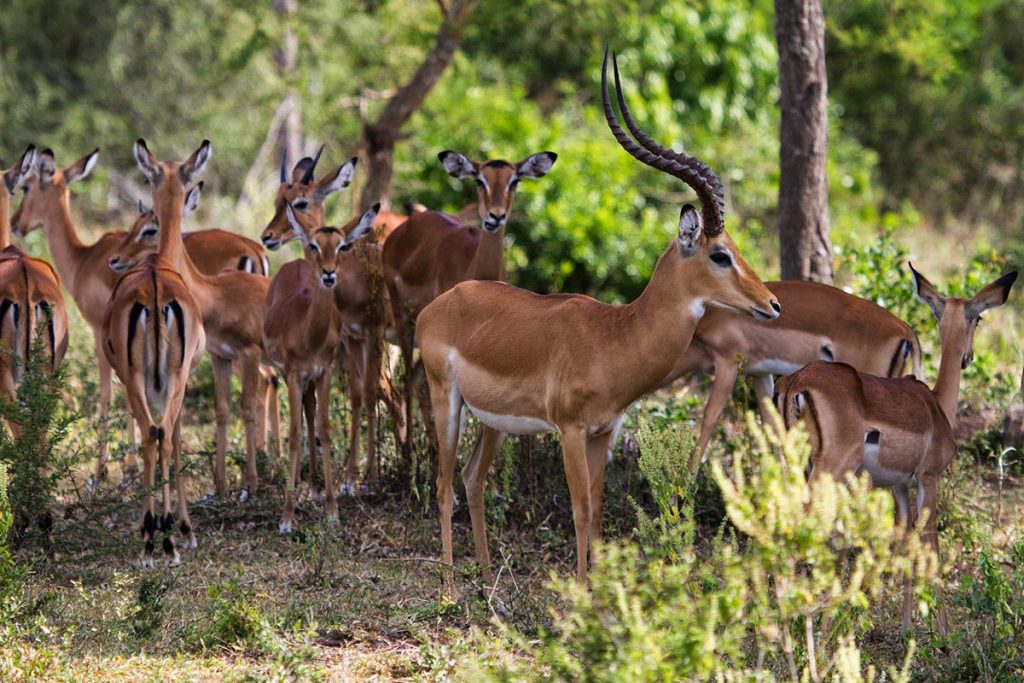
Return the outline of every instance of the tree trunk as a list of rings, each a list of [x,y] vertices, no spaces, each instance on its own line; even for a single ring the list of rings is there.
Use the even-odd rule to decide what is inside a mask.
[[[442,22],[437,34],[434,46],[409,82],[405,85],[389,100],[376,120],[363,124],[363,142],[367,163],[367,179],[361,195],[361,211],[379,201],[384,209],[389,208],[393,173],[394,146],[400,138],[401,129],[408,120],[422,105],[426,97],[454,58],[464,28],[477,4],[477,0],[449,0],[448,4],[439,0],[442,12]]]
[[[798,279],[832,283],[833,277],[827,196],[826,157],[827,153],[827,86],[824,43],[824,18],[820,0],[775,0],[777,41],[779,54],[781,125],[780,136],[780,178],[778,208],[781,279]]]
[[[285,98],[286,110],[282,124],[278,131],[277,142],[278,159],[285,153],[292,165],[301,157],[302,151],[300,107],[298,94],[290,88]],[[286,23],[282,44],[275,52],[275,60],[282,80],[287,81],[292,77],[297,64],[298,40],[290,26]],[[274,11],[286,22],[297,12],[298,0],[274,0]]]

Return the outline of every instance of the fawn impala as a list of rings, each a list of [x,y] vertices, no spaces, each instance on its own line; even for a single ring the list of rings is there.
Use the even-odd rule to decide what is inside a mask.
[[[103,327],[104,352],[125,388],[131,410],[141,430],[144,479],[142,530],[144,545],[140,558],[142,567],[152,567],[157,526],[164,535],[163,549],[170,565],[177,565],[180,560],[172,535],[174,520],[171,510],[170,465],[173,455],[182,535],[187,549],[197,547],[194,528],[188,513],[181,461],[180,420],[187,378],[200,359],[206,340],[199,302],[163,253],[147,257],[117,283],[106,311]],[[183,187],[202,171],[204,160],[194,159],[167,169],[176,179],[162,182],[153,192],[161,194],[156,210],[167,232],[179,231],[183,212]],[[163,513],[158,520],[154,512],[155,473],[157,457],[161,465]]]
[[[411,453],[413,357],[415,323],[420,312],[439,295],[466,280],[505,280],[504,252],[505,230],[519,180],[544,177],[555,162],[558,154],[546,151],[534,154],[514,164],[503,160],[472,161],[460,152],[444,151],[437,155],[445,170],[453,177],[460,179],[473,178],[478,188],[477,210],[483,229],[464,225],[448,214],[431,211],[416,212],[393,232],[384,244],[382,256],[383,271],[389,297],[392,329],[388,337],[400,347],[405,369],[403,385],[405,410],[406,440],[402,447],[407,456]]]
[[[802,419],[807,423],[811,446],[809,485],[825,473],[837,479],[859,470],[867,470],[874,485],[891,489],[897,504],[898,519],[911,531],[919,515],[927,515],[921,535],[938,556],[936,501],[940,476],[955,457],[957,448],[954,432],[961,374],[973,357],[973,335],[982,312],[1005,303],[1018,273],[1012,272],[991,283],[969,299],[941,296],[931,283],[911,267],[917,295],[931,309],[938,322],[941,347],[939,373],[933,390],[915,378],[880,378],[863,373],[844,363],[812,362],[797,373],[777,380],[775,401],[787,428]],[[905,631],[912,627],[913,601],[909,578],[904,589],[902,624]],[[939,633],[946,635],[948,626],[940,588],[936,620]],[[916,501],[911,505],[911,489],[916,487]]]
[[[48,263],[28,256],[10,243],[10,197],[25,181],[31,172],[36,155],[35,147],[30,144],[11,169],[0,172],[0,286],[0,396],[10,400],[16,400],[17,387],[23,376],[24,364],[32,352],[33,334],[45,334],[43,347],[52,370],[56,370],[62,360],[68,344],[68,320],[58,275]],[[13,438],[20,439],[21,431],[19,425],[8,422]]]
[[[644,292],[632,304],[611,306],[582,295],[537,295],[497,281],[469,281],[458,284],[428,305],[418,317],[416,332],[428,380],[440,450],[437,492],[445,564],[453,564],[451,528],[454,468],[465,407],[480,420],[483,432],[463,470],[478,561],[487,579],[492,581],[483,508],[486,474],[506,433],[560,432],[577,542],[577,578],[586,579],[589,542],[600,538],[604,468],[609,440],[630,404],[659,384],[683,353],[707,305],[745,312],[763,320],[778,318],[780,308],[772,293],[747,265],[724,230],[721,186],[715,173],[699,159],[664,149],[637,129],[640,146],[621,129],[607,92],[607,54],[602,71],[602,92],[607,122],[620,145],[635,158],[692,186],[701,202],[701,214],[689,205],[683,206],[676,237],[661,257]],[[619,86],[620,109],[627,109]],[[455,584],[446,576],[450,594]]]
[[[322,227],[308,235],[290,206],[286,206],[286,215],[297,238],[303,242],[306,258],[290,262],[282,267],[271,283],[267,301],[267,314],[264,326],[264,342],[268,355],[284,370],[290,408],[290,463],[280,533],[291,533],[294,521],[294,489],[298,480],[301,445],[302,406],[314,404],[318,407],[317,426],[325,486],[325,512],[330,520],[337,519],[337,499],[333,488],[329,421],[331,368],[340,340],[340,314],[335,303],[335,288],[341,283],[346,265],[343,261],[356,242],[371,232],[379,204],[364,214],[355,228],[346,235],[335,227]],[[315,457],[318,443],[310,438],[308,445],[311,459]],[[358,413],[354,419],[358,427]]]
[[[742,362],[744,374],[753,376],[758,405],[763,410],[765,401],[771,400],[774,375],[787,375],[816,360],[833,360],[848,363],[860,371],[877,376],[894,377],[904,375],[908,360],[912,360],[915,374],[920,377],[920,345],[916,334],[906,323],[876,304],[823,284],[799,281],[766,282],[782,306],[784,311],[775,322],[765,323],[724,310],[709,310],[698,324],[691,343],[662,384],[667,385],[684,375],[699,369],[714,373],[714,381],[704,410],[697,446],[688,465],[694,470],[705,453],[714,428],[730,395]]]
[[[99,159],[97,149],[65,168],[58,168],[49,149],[36,156],[35,176],[26,183],[24,197],[13,219],[13,227],[16,234],[24,235],[38,228],[44,230],[55,266],[72,298],[93,332],[100,379],[100,399],[98,408],[100,420],[99,456],[93,484],[106,478],[108,455],[108,418],[112,390],[111,370],[102,347],[101,334],[104,315],[114,287],[122,274],[115,272],[107,265],[127,235],[124,231],[110,231],[91,244],[82,243],[71,217],[69,184],[87,178]],[[219,272],[231,264],[239,264],[241,258],[250,254],[250,246],[239,236],[226,233],[224,238],[212,242],[203,238],[195,242],[198,231],[186,240],[186,249],[197,256],[196,266],[207,273]],[[129,473],[137,468],[134,453],[129,449],[126,466]],[[129,437],[134,441],[134,428],[129,424]]]
[[[217,494],[222,496],[227,489],[225,464],[227,427],[231,386],[232,362],[237,361],[242,379],[242,413],[246,445],[246,471],[240,500],[245,502],[257,487],[256,448],[258,443],[257,428],[262,424],[258,414],[264,406],[261,395],[260,366],[263,357],[262,334],[268,278],[240,271],[223,272],[215,275],[206,275],[198,271],[183,247],[180,220],[170,225],[161,224],[157,252],[178,272],[199,306],[206,335],[206,349],[213,363],[216,400],[217,448],[214,476]],[[138,165],[152,187],[154,209],[161,218],[168,210],[162,205],[181,200],[183,179],[180,169],[191,168],[191,176],[198,176],[208,162],[211,152],[210,142],[205,140],[186,162],[165,162],[157,160],[149,151],[144,140],[140,139],[134,144],[134,154]]]

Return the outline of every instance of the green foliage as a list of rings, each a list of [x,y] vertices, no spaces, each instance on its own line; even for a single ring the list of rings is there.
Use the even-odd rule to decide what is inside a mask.
[[[684,554],[692,552],[696,534],[694,507],[695,481],[688,468],[688,461],[695,447],[693,431],[678,423],[659,430],[649,421],[642,421],[637,436],[640,452],[638,467],[647,483],[657,511],[656,516],[649,515],[634,499],[630,498],[637,517],[637,537],[643,548],[656,551],[670,561],[678,561]]]
[[[7,530],[9,537],[17,544],[39,539],[48,549],[53,524],[52,511],[61,482],[68,480],[72,468],[79,458],[79,453],[63,449],[63,445],[72,427],[80,417],[68,409],[61,394],[67,379],[63,368],[53,371],[45,357],[42,338],[37,338],[26,361],[14,360],[22,364],[22,380],[17,389],[16,399],[0,398],[0,419],[20,426],[21,436],[15,440],[8,429],[0,429],[0,463],[6,465],[9,477],[7,491],[15,522]]]
[[[660,506],[669,516],[654,533],[640,532],[645,544],[613,543],[598,547],[588,587],[564,580],[554,582],[568,604],[555,614],[553,623],[532,640],[505,626],[498,642],[482,643],[482,652],[466,658],[456,674],[465,680],[690,680],[694,679],[763,680],[777,675],[790,680],[874,681],[874,667],[862,665],[856,640],[868,623],[867,606],[881,597],[885,588],[916,565],[930,575],[935,572],[935,558],[923,550],[915,535],[903,540],[895,527],[891,498],[885,491],[871,491],[866,477],[841,483],[825,480],[811,492],[803,473],[808,451],[806,434],[798,430],[782,434],[759,428],[748,413],[749,454],[737,453],[730,469],[713,464],[714,477],[723,494],[729,521],[741,537],[732,532],[718,538],[706,557],[693,552],[665,553],[664,534],[676,534],[673,543],[693,538],[692,527],[673,518],[691,503],[672,501],[673,496],[690,496],[682,464],[693,446],[677,435],[661,434],[663,445],[646,426],[640,438],[655,453],[640,460]],[[893,680],[909,680],[910,653],[901,671],[889,671]],[[668,443],[684,449],[671,455]],[[523,654],[510,655],[508,645]]]

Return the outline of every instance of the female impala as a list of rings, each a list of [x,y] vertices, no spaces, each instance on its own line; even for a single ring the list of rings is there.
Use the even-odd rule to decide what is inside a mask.
[[[104,315],[114,287],[122,275],[109,269],[108,262],[127,234],[123,231],[110,231],[91,244],[82,243],[71,216],[69,184],[88,178],[98,159],[97,149],[65,168],[56,167],[52,151],[46,150],[37,156],[34,177],[25,183],[25,195],[13,219],[13,228],[16,234],[24,235],[38,228],[43,228],[57,270],[66,288],[93,332],[100,379],[100,396],[99,407],[100,423],[99,458],[93,482],[97,483],[106,477],[108,453],[108,416],[112,390],[111,371],[101,344],[101,333]],[[220,272],[226,263],[238,264],[242,256],[249,254],[249,249],[240,236],[231,236],[211,243],[205,239],[190,247],[193,237],[186,241],[186,250],[197,255],[196,266],[206,273]],[[130,449],[126,466],[129,472],[137,469],[134,453]],[[129,435],[134,441],[134,429],[129,424]]]
[[[724,310],[709,310],[698,324],[692,342],[663,382],[664,386],[698,369],[713,373],[714,381],[704,411],[698,440],[689,467],[694,470],[705,453],[713,430],[729,397],[742,362],[744,373],[753,377],[759,408],[772,396],[772,375],[788,374],[815,360],[844,361],[865,373],[888,377],[902,376],[910,360],[916,375],[920,376],[920,346],[917,336],[909,325],[876,304],[823,284],[799,281],[767,282],[784,309],[778,320],[767,323]]]
[[[325,510],[329,520],[337,519],[337,500],[333,487],[329,422],[330,390],[332,379],[331,367],[339,344],[340,318],[333,291],[345,266],[342,262],[344,255],[352,249],[355,242],[370,233],[379,205],[363,215],[358,224],[347,236],[336,228],[323,227],[307,235],[290,206],[286,207],[286,215],[297,237],[304,245],[306,258],[287,263],[273,279],[268,293],[266,321],[264,325],[264,344],[271,359],[283,369],[288,389],[290,412],[289,448],[291,456],[280,533],[290,533],[293,527],[294,513],[294,490],[298,479],[301,444],[302,406],[312,404],[318,407],[318,436],[322,453],[325,488]],[[317,443],[309,440],[310,459],[315,458]]]
[[[113,292],[103,325],[104,352],[125,388],[132,412],[141,429],[144,478],[142,529],[144,545],[139,562],[144,567],[152,567],[157,527],[164,533],[163,549],[169,564],[176,565],[180,560],[172,535],[174,520],[171,510],[170,465],[173,455],[182,535],[186,536],[184,548],[197,548],[194,529],[188,512],[181,460],[180,419],[187,378],[201,357],[205,336],[198,304],[181,277],[161,255],[154,255],[147,258],[120,281]],[[153,495],[157,457],[161,465],[163,514],[158,520],[154,512]],[[161,217],[167,225],[181,219],[180,201],[163,204]],[[187,182],[195,169],[186,169],[182,182]]]
[[[246,501],[257,486],[256,456],[258,416],[262,404],[260,396],[260,364],[263,356],[262,334],[268,279],[240,271],[233,271],[207,276],[198,270],[185,250],[182,241],[180,220],[168,226],[161,218],[158,247],[160,255],[179,273],[198,304],[206,334],[206,347],[214,367],[217,422],[217,450],[215,466],[215,484],[218,495],[226,493],[226,433],[232,362],[237,360],[242,378],[242,408],[246,445],[246,472],[240,500]],[[170,215],[167,204],[182,201],[185,178],[198,176],[208,161],[211,153],[210,142],[206,141],[184,162],[161,162],[154,157],[140,138],[134,145],[135,160],[153,188],[153,204],[158,216]]]
[[[649,284],[639,298],[626,306],[611,306],[580,295],[537,295],[499,282],[475,281],[461,283],[437,298],[419,314],[416,330],[429,385],[440,449],[437,491],[445,563],[452,564],[452,484],[463,409],[469,408],[482,423],[483,434],[463,470],[478,561],[487,579],[491,580],[483,508],[486,474],[506,433],[560,432],[577,541],[577,577],[586,578],[588,543],[600,537],[605,456],[611,436],[631,403],[659,385],[686,347],[707,304],[742,311],[764,320],[778,317],[780,304],[744,261],[724,229],[721,187],[715,173],[698,159],[673,152],[640,135],[644,148],[632,141],[620,127],[608,96],[605,57],[602,86],[607,122],[620,145],[634,157],[689,184],[701,199],[701,215],[690,204],[682,208],[677,237],[659,260]]]
[[[406,414],[405,418],[407,442],[401,446],[407,455],[411,453],[413,351],[416,340],[414,333],[417,316],[434,299],[457,284],[467,280],[506,280],[506,274],[503,257],[506,225],[520,179],[540,178],[547,174],[558,157],[554,152],[540,152],[514,164],[503,160],[473,161],[460,153],[444,150],[438,158],[449,175],[460,179],[473,178],[478,188],[477,208],[483,229],[463,225],[447,214],[430,211],[417,212],[395,230],[384,244],[382,263],[390,303],[393,334],[389,336],[401,349],[405,370],[403,386]]]
[[[933,389],[913,378],[881,378],[861,373],[845,363],[812,363],[776,383],[776,404],[788,428],[801,419],[807,423],[811,444],[811,465],[810,484],[825,473],[837,479],[859,470],[868,470],[874,485],[892,489],[899,517],[911,531],[919,515],[927,514],[922,536],[938,555],[936,506],[939,478],[957,453],[954,431],[961,373],[973,357],[973,336],[982,312],[1005,303],[1018,273],[1012,272],[991,283],[969,299],[943,296],[911,266],[918,297],[930,307],[938,322],[942,350],[938,378]],[[905,585],[902,620],[904,631],[911,627],[913,616],[913,598],[909,581]],[[945,635],[948,627],[940,591],[936,623],[941,634]],[[911,505],[911,489],[916,487],[916,497]]]
[[[34,334],[44,334],[44,349],[52,369],[56,370],[62,360],[68,344],[68,321],[59,278],[51,266],[44,261],[32,258],[10,244],[10,222],[9,215],[10,197],[25,181],[32,169],[36,154],[34,146],[30,145],[11,169],[0,172],[0,396],[13,401],[16,397],[16,391],[23,375],[24,364],[31,352]],[[21,430],[17,424],[8,422],[13,438],[20,438]]]

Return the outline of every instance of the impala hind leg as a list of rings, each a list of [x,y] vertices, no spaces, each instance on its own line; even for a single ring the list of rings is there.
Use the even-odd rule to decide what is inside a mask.
[[[731,395],[738,371],[738,365],[734,360],[716,357],[713,385],[706,404],[701,423],[701,428],[696,448],[692,454],[688,464],[690,471],[695,471],[704,458],[712,434]]]
[[[350,348],[347,356],[349,405],[350,409],[349,452],[340,489],[341,495],[349,496],[355,495],[358,475],[361,420],[363,406],[362,375],[356,348]]]
[[[493,585],[494,577],[491,569],[486,529],[486,518],[484,512],[484,502],[487,474],[506,435],[482,424],[471,456],[463,466],[462,475],[466,490],[472,525],[476,554],[485,582]]]
[[[160,530],[163,536],[162,547],[168,566],[176,566],[180,564],[180,557],[174,541],[173,534],[175,519],[172,510],[172,500],[170,470],[173,455],[173,427],[172,434],[166,434],[164,426],[154,427],[158,446],[162,478],[161,485],[161,493],[163,513],[159,521]]]
[[[563,459],[571,502],[577,549],[577,579],[583,583],[587,577],[589,535],[592,513],[592,504],[590,492],[591,484],[587,461],[587,442],[584,428],[577,426],[563,426],[561,432]],[[606,446],[600,457],[605,457]]]
[[[187,505],[187,492],[184,468],[182,464],[181,423],[180,413],[175,423],[172,443],[173,449],[175,473],[175,487],[177,492],[180,521],[180,530],[184,540],[182,547],[187,550],[198,548],[197,539],[195,533],[195,528],[190,516]]]
[[[937,509],[938,477],[931,475],[925,475],[918,487],[918,505],[920,513],[927,516],[922,533],[922,540],[931,547],[941,568],[941,559],[939,555],[939,550],[937,530]],[[941,576],[935,587],[936,599],[936,629],[941,637],[949,636],[948,621],[944,603],[944,593]]]
[[[452,520],[454,497],[453,482],[458,448],[460,417],[463,401],[457,385],[452,377],[448,374],[428,377],[431,398],[439,440],[439,459],[437,481],[437,498],[443,550],[442,561],[453,570]],[[444,580],[448,595],[454,601],[458,596],[452,571],[444,571]]]
[[[227,494],[226,460],[227,446],[227,432],[230,415],[230,400],[232,369],[231,361],[211,355],[211,361],[213,368],[214,391],[215,397],[216,441],[216,449],[214,469],[214,482],[216,495],[222,498]]]
[[[94,339],[96,344],[96,355],[100,379],[99,390],[100,394],[98,407],[99,417],[99,426],[98,459],[94,475],[87,484],[90,493],[95,491],[108,475],[108,467],[110,428],[109,419],[112,390],[112,369],[105,354],[102,349],[100,336],[97,329]]]
[[[276,372],[270,375],[266,389],[266,421],[269,426],[270,437],[269,450],[276,460],[282,456],[282,448],[280,422],[280,406],[278,393],[280,380]]]
[[[302,393],[302,413],[304,417],[306,429],[307,467],[308,480],[307,485],[309,489],[311,499],[315,502],[321,502],[323,498],[322,487],[322,478],[319,473],[318,459],[319,455],[318,437],[316,431],[316,411],[317,403],[315,387],[311,382]],[[302,468],[299,464],[294,485],[298,486],[300,473]]]
[[[902,526],[908,535],[914,532],[917,516],[917,506],[910,503],[910,492],[908,487],[900,485],[893,488],[892,492],[896,503],[897,513],[897,525]],[[913,626],[914,600],[913,576],[905,576],[903,583],[903,593],[901,623],[901,630],[905,633],[910,632]]]
[[[378,341],[372,339],[368,342],[367,351],[367,358],[362,379],[363,383],[363,393],[367,415],[367,461],[364,479],[365,485],[370,488],[376,487],[379,483],[379,469],[377,443],[378,398],[380,394],[379,384],[382,377],[382,350]]]
[[[157,456],[157,435],[154,427],[141,423],[144,430],[141,441],[141,445],[143,464],[143,487],[141,532],[143,543],[143,549],[139,558],[139,567],[144,568],[152,568],[158,522],[154,508],[155,470]]]
[[[257,461],[257,433],[265,426],[259,415],[260,411],[266,409],[263,400],[265,393],[261,384],[259,357],[254,353],[242,359],[241,365],[242,375],[242,392],[241,399],[246,455],[246,467],[245,486],[239,495],[239,501],[244,503],[256,492],[258,484]]]

